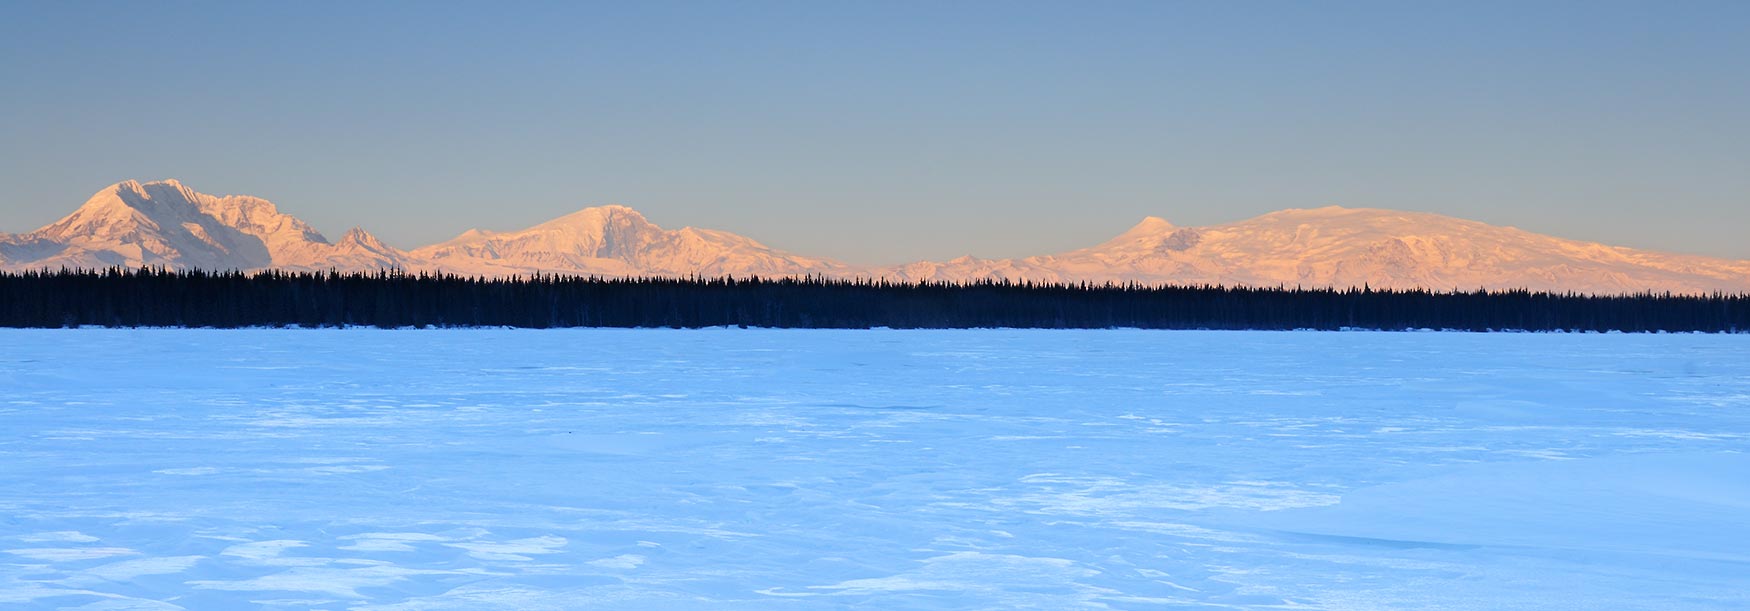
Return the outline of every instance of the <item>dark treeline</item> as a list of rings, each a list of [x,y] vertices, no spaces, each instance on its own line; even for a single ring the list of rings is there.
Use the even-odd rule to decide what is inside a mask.
[[[698,327],[735,325],[795,328],[984,328],[1333,329],[1529,331],[1734,332],[1750,330],[1750,294],[1694,296],[1663,294],[1596,296],[1519,291],[1455,292],[1021,283],[998,281],[967,283],[897,283],[878,280],[774,279],[611,279],[559,275],[498,279],[404,273],[256,273],[111,269],[106,271],[49,271],[0,274],[0,327],[140,326],[205,327],[467,326],[560,327]]]

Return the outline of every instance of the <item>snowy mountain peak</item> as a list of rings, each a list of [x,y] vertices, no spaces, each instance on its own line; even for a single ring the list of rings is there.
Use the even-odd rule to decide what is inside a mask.
[[[142,182],[138,180],[130,179],[113,184],[99,192],[100,195],[104,193],[129,193],[144,197],[148,196],[148,189],[181,191],[188,188],[178,180],[173,178],[164,179]]]
[[[1154,216],[1148,216],[1125,232],[1093,248],[1093,250],[1132,251],[1152,252],[1164,248],[1172,249],[1171,245],[1194,239],[1189,237],[1194,230],[1179,228],[1163,218]]]
[[[1464,223],[1482,225],[1484,224],[1434,213],[1376,208],[1353,208],[1334,205],[1311,209],[1293,208],[1267,213],[1242,222],[1255,222],[1259,223],[1276,222],[1282,223],[1291,222],[1344,223],[1356,226],[1394,226]]]
[[[403,269],[409,267],[409,258],[406,253],[385,244],[373,235],[361,228],[354,227],[330,248],[324,249],[319,248],[309,255],[307,262],[300,266],[305,269],[321,269],[330,268],[350,271],[392,268]]]
[[[1156,216],[1147,216],[1138,223],[1125,232],[1125,236],[1133,234],[1137,235],[1159,233],[1170,231],[1174,228],[1173,224],[1164,218]]]
[[[658,275],[679,276],[693,275],[780,276],[827,273],[846,269],[842,264],[783,253],[744,237],[726,232],[688,228],[669,231],[651,222],[637,211],[621,204],[591,207],[518,231],[492,231],[470,230],[447,242],[410,251],[419,267],[468,274],[498,276],[532,273],[559,273],[612,276]]]
[[[241,229],[253,229],[258,233],[294,233],[297,238],[326,242],[318,233],[298,219],[281,214],[270,201],[248,196],[214,196],[200,193],[173,178],[142,183],[135,180],[119,182],[96,193],[72,214],[45,230],[58,237],[72,237],[97,233],[117,233],[133,231],[142,223],[149,229],[163,230],[174,224],[182,224],[208,217],[225,225]]]
[[[347,231],[335,245],[346,247],[356,247],[370,249],[385,249],[389,248],[376,237],[360,227],[353,227]]]
[[[203,196],[175,179],[164,179],[142,183],[136,180],[128,180],[114,184],[100,191],[87,201],[86,206],[107,207],[118,204],[134,208],[146,208],[156,201],[162,205],[177,205],[183,203],[194,203],[200,200]]]
[[[268,200],[247,196],[215,196],[201,193],[174,179],[145,182],[126,180],[102,189],[71,214],[46,227],[10,240],[14,245],[0,264],[9,269],[163,266],[175,268],[229,269],[320,269],[346,265],[350,270],[362,265],[388,267],[397,263],[399,254],[371,238],[365,254],[343,253],[306,222],[281,212]]]
[[[1202,227],[1177,227],[1152,218],[1097,246],[1054,255],[1012,259],[908,265],[890,271],[900,278],[946,280],[1009,279],[1272,286],[1464,289],[1488,288],[1615,293],[1646,291],[1702,292],[1750,290],[1750,262],[1640,251],[1554,237],[1431,213],[1329,206],[1311,209],[1287,209],[1231,223]]]
[[[603,228],[615,225],[642,228],[655,227],[642,214],[632,208],[621,205],[606,205],[602,206],[588,207],[566,215],[536,226],[570,229],[580,229]]]
[[[640,218],[644,218],[643,214],[631,207],[620,204],[607,204],[599,206],[587,207],[580,210],[580,212],[595,211],[602,214],[622,214]]]

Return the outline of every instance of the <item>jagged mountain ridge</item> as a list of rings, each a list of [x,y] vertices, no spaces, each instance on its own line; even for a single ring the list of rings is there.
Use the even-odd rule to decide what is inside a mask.
[[[130,180],[102,189],[69,215],[48,226],[23,235],[0,236],[0,268],[19,269],[162,266],[171,268],[232,269],[252,270],[269,268],[297,270],[382,268],[406,264],[400,252],[390,249],[361,229],[354,229],[341,243],[332,243],[300,219],[280,212],[269,200],[246,196],[215,196],[199,193],[173,179],[144,183]]]
[[[498,232],[471,230],[451,240],[411,251],[412,267],[462,274],[491,276],[534,273],[562,273],[613,276],[766,276],[843,275],[851,272],[849,266],[831,260],[805,257],[773,249],[749,238],[726,232],[688,227],[677,230],[663,230],[629,207],[611,205],[588,208],[520,231]]]
[[[1122,282],[1272,286],[1473,289],[1523,288],[1594,293],[1750,291],[1750,262],[1653,252],[1565,239],[1429,213],[1333,207],[1285,210],[1227,224],[1185,228],[1152,216],[1103,244],[1058,254],[1009,259],[964,257],[944,262],[923,261],[891,267],[865,267],[785,252],[732,233],[696,228],[662,229],[628,206],[596,206],[518,231],[471,230],[445,242],[402,252],[355,228],[333,244],[308,225],[254,196],[207,196],[172,180],[143,183],[128,181],[107,187],[59,222],[23,235],[0,234],[0,270],[156,265],[174,268],[364,271],[391,268],[489,276],[547,273],[613,276],[823,276],[955,281],[1001,278],[1053,282]]]

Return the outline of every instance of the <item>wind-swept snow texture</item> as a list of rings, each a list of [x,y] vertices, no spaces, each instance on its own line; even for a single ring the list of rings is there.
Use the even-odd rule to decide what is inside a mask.
[[[1750,605],[1750,347],[1745,336],[1077,331],[215,331],[0,331],[0,609],[1067,609],[1242,608],[1371,609],[1729,609]]]

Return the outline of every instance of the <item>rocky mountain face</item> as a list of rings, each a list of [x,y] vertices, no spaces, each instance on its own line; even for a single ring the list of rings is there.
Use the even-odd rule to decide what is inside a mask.
[[[963,258],[886,267],[862,267],[780,251],[737,234],[696,228],[663,229],[626,206],[592,207],[519,231],[468,231],[449,241],[404,252],[390,247],[358,228],[332,243],[306,224],[256,197],[206,195],[169,180],[146,183],[128,181],[107,187],[62,220],[27,234],[0,235],[0,270],[157,266],[207,269],[372,270],[392,268],[490,276],[542,273],[614,276],[821,276],[953,281],[988,279],[1276,286],[1477,289],[1523,288],[1594,293],[1750,291],[1750,262],[1660,253],[1565,239],[1434,214],[1336,207],[1286,210],[1223,225],[1184,228],[1153,216],[1103,244],[1059,254],[1010,259]]]
[[[174,180],[143,183],[128,180],[103,189],[69,215],[48,226],[26,234],[0,237],[0,270],[155,266],[217,270],[253,270],[270,268],[300,270],[381,268],[403,265],[402,255],[358,229],[340,244],[333,244],[301,220],[279,212],[270,201],[246,196],[215,196],[199,193]]]

